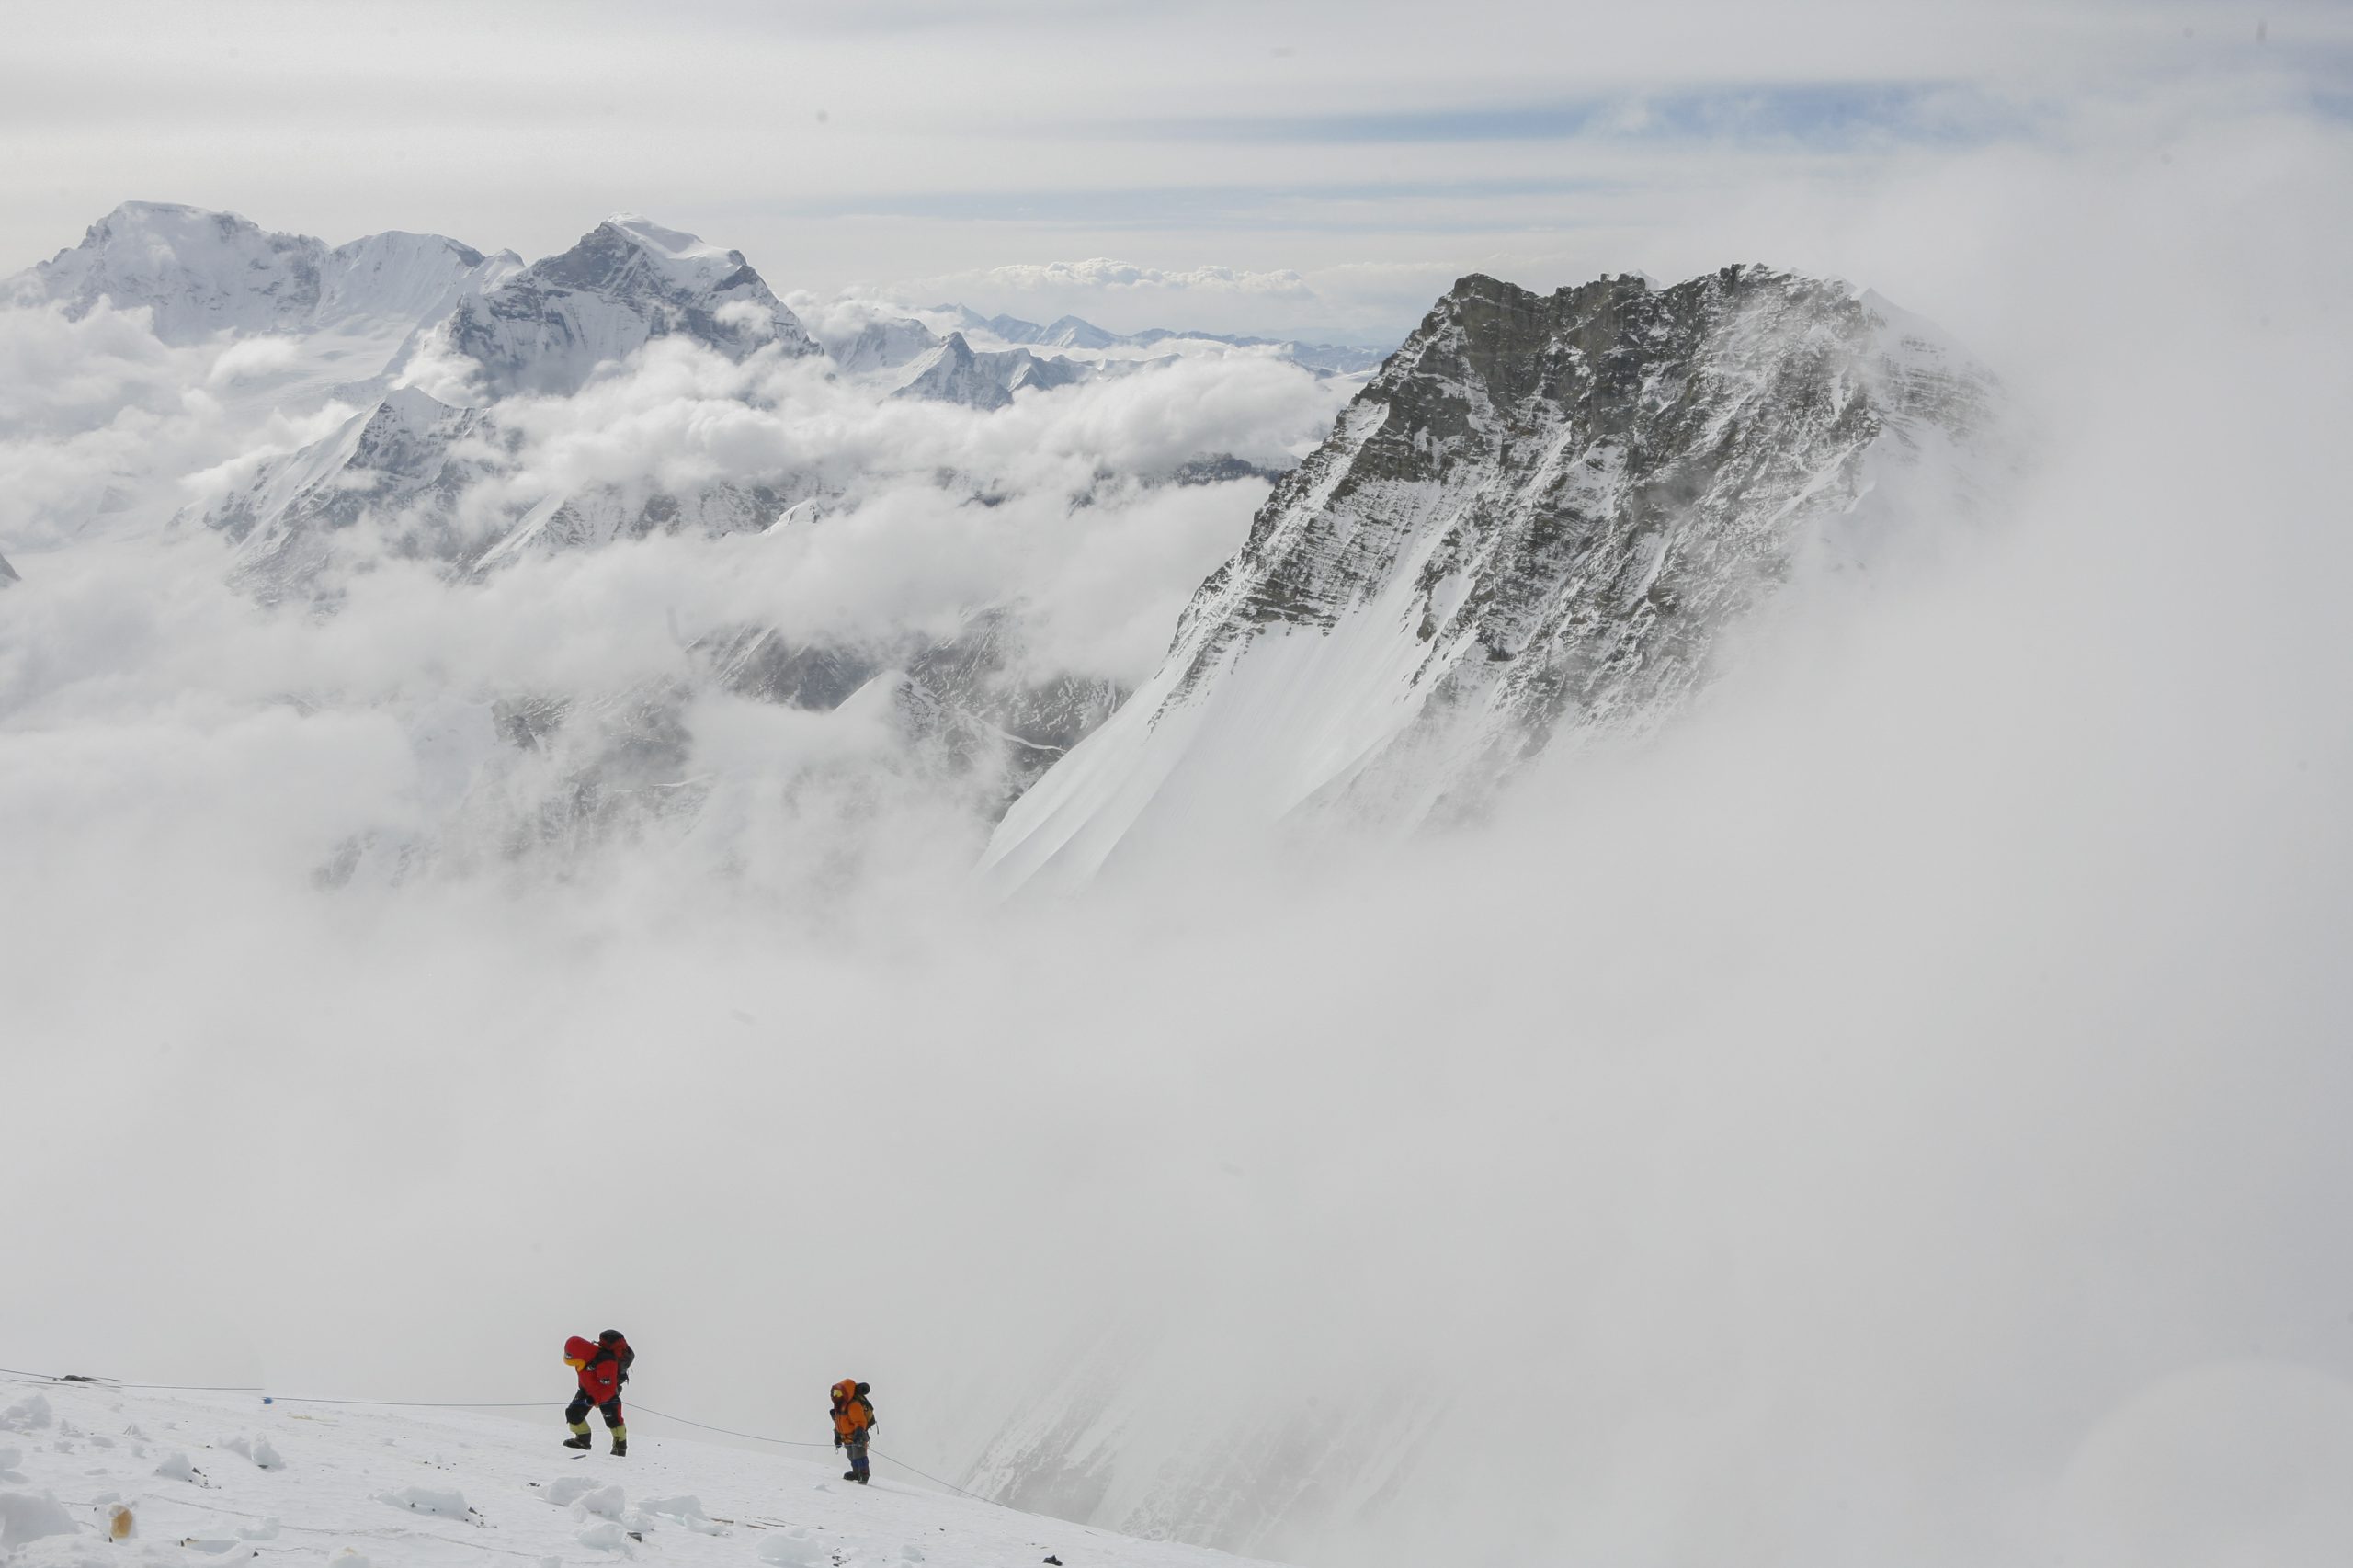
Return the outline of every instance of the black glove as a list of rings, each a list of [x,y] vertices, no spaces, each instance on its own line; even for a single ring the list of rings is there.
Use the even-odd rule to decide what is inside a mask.
[[[834,1446],[838,1449],[844,1447],[844,1439],[838,1434],[834,1440]]]

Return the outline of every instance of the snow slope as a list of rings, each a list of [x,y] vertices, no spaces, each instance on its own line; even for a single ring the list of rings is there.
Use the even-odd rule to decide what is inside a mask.
[[[1069,1568],[1215,1568],[1245,1562],[1207,1549],[1137,1540],[939,1492],[882,1474],[868,1488],[849,1484],[823,1446],[781,1458],[660,1435],[666,1423],[641,1413],[631,1417],[630,1457],[609,1458],[598,1422],[596,1453],[567,1453],[558,1408],[530,1421],[468,1411],[276,1403],[248,1393],[153,1391],[15,1380],[0,1385],[0,1562],[6,1568],[228,1568],[281,1561],[350,1568],[422,1568],[519,1560],[545,1568],[631,1560],[714,1568],[904,1568],[927,1562],[963,1568],[1026,1568],[1057,1556]],[[111,1545],[106,1534],[115,1507],[129,1509],[133,1535]]]

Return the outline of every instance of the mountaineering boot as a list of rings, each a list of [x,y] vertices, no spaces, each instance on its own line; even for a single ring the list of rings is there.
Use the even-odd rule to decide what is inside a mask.
[[[584,1450],[589,1449],[591,1446],[591,1438],[587,1434],[584,1433],[565,1439],[562,1446],[570,1449]]]
[[[857,1471],[845,1471],[843,1480],[856,1482],[861,1479]]]
[[[613,1442],[610,1451],[612,1457],[625,1457],[627,1452],[627,1444],[625,1439],[616,1438]]]

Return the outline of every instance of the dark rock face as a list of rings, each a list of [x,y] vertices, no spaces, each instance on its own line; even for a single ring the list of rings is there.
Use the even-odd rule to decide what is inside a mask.
[[[1039,670],[1030,663],[1015,611],[997,606],[973,615],[954,637],[934,643],[908,662],[909,677],[937,698],[939,708],[970,745],[988,754],[1005,779],[1001,803],[1007,803],[1111,715],[1127,694],[1117,683]]]
[[[1279,482],[1287,471],[1257,465],[1231,453],[1214,453],[1189,460],[1166,473],[1165,483],[1180,485],[1202,485],[1252,480],[1272,483]]]
[[[1414,818],[1470,802],[1518,761],[1576,729],[1653,722],[1708,677],[1721,634],[1814,551],[1869,551],[1972,500],[1977,447],[1998,397],[1992,378],[1893,307],[1836,283],[1740,266],[1665,289],[1626,276],[1540,295],[1480,275],[1462,278],[1344,413],[1326,444],[1276,485],[1242,550],[1199,588],[1180,619],[1166,664],[1124,711],[1008,813],[989,855],[1017,881],[1052,862],[1059,875],[1089,875],[1136,824],[1115,801],[1151,799],[1134,812],[1208,807],[1270,822],[1312,801],[1348,797],[1372,812]],[[1235,747],[1248,751],[1185,758],[1191,807],[1119,783],[1138,770],[1160,774],[1207,734]],[[1271,732],[1234,718],[1278,699],[1296,719]]]
[[[1326,627],[1392,582],[1410,552],[1416,636],[1433,644],[1427,665],[1436,694],[1454,703],[1489,693],[1539,742],[1562,715],[1638,708],[1692,684],[1711,633],[1789,568],[1802,517],[1850,507],[1864,491],[1863,455],[1889,428],[1927,419],[1963,437],[1982,422],[1990,382],[1978,371],[1909,364],[1882,351],[1883,319],[1840,285],[1734,267],[1665,291],[1624,277],[1542,296],[1479,276],[1463,279],[1356,403],[1339,437],[1287,479],[1257,517],[1246,548],[1203,586],[1188,617],[1217,616],[1194,656],[1202,663],[1247,628],[1273,623]]]
[[[910,740],[936,751],[955,770],[995,779],[995,805],[1000,810],[1114,711],[1128,693],[1113,682],[1040,670],[1029,653],[1017,608],[995,605],[974,613],[949,637],[910,641],[881,648],[794,642],[773,630],[748,630],[713,641],[701,650],[717,685],[740,696],[818,711],[838,708],[873,682],[888,677],[897,683],[894,702]]]

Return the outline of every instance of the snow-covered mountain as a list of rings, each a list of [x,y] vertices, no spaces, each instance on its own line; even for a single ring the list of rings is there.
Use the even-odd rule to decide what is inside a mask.
[[[240,215],[168,203],[128,202],[92,224],[80,244],[0,283],[0,305],[57,308],[77,321],[103,303],[119,312],[145,312],[157,340],[174,346],[253,344],[210,380],[206,395],[240,407],[299,414],[381,393],[427,332],[465,301],[494,286],[523,266],[511,251],[489,255],[443,236],[387,231],[333,247],[314,237],[268,231]]]
[[[832,347],[833,358],[845,372],[855,375],[896,369],[935,353],[943,339],[920,321],[904,317],[881,317],[867,323],[854,337]]]
[[[283,1553],[354,1568],[389,1562],[428,1568],[479,1562],[490,1552],[549,1562],[638,1562],[698,1568],[835,1568],[845,1563],[1025,1568],[1057,1560],[1079,1568],[1220,1568],[1245,1561],[1195,1546],[1127,1539],[1100,1529],[945,1494],[882,1455],[870,1485],[848,1484],[819,1438],[781,1456],[670,1436],[687,1429],[631,1405],[628,1457],[565,1452],[558,1404],[533,1421],[428,1407],[395,1410],[235,1392],[129,1389],[98,1382],[14,1381],[0,1394],[0,1562],[16,1568],[234,1568]]]
[[[565,396],[579,390],[600,367],[620,360],[657,336],[684,334],[738,360],[766,347],[793,358],[820,352],[796,315],[778,299],[742,255],[635,215],[623,213],[599,224],[565,253],[533,263],[496,288],[462,301],[444,329],[451,349],[479,366],[484,391],[493,398],[518,392]]]
[[[629,214],[603,222],[567,251],[521,268],[487,290],[463,292],[447,310],[409,323],[409,352],[453,351],[476,369],[463,387],[438,379],[436,389],[465,400],[448,403],[415,386],[348,388],[379,395],[338,430],[298,451],[256,464],[238,482],[184,514],[240,540],[239,572],[270,597],[291,592],[326,565],[336,531],[370,520],[393,551],[470,568],[536,549],[574,547],[659,531],[740,532],[762,529],[803,493],[784,482],[668,486],[652,481],[608,483],[513,504],[464,506],[470,489],[504,472],[517,438],[499,424],[495,404],[509,394],[567,396],[657,336],[683,335],[737,360],[769,346],[790,358],[820,352],[794,316],[737,253]]]
[[[1092,368],[1061,357],[1041,358],[1024,348],[982,352],[972,350],[961,332],[952,333],[914,364],[892,395],[952,403],[984,411],[1010,405],[1017,392],[1028,386],[1046,390],[1091,379]]]
[[[962,305],[942,305],[934,310],[953,316],[962,331],[1009,344],[1046,349],[1100,351],[1118,348],[1150,348],[1170,344],[1216,345],[1230,348],[1269,350],[1305,368],[1337,374],[1361,373],[1377,368],[1388,357],[1389,349],[1350,345],[1335,345],[1155,327],[1131,334],[1116,334],[1072,314],[1042,325],[1006,314],[987,316]]]
[[[985,864],[1003,883],[1079,880],[1162,835],[1257,831],[1306,807],[1344,805],[1382,820],[1412,821],[1473,799],[1501,773],[1570,731],[1649,722],[1706,679],[1720,635],[1813,552],[1863,556],[1898,532],[1965,506],[1977,484],[1971,461],[1996,395],[1990,377],[1927,327],[1870,294],[1760,267],[1734,267],[1667,289],[1621,276],[1541,296],[1479,275],[1462,279],[1345,412],[1326,445],[1275,488],[1243,548],[1193,597],[1161,669],[1118,715],[1025,794],[997,828]]]
[[[382,524],[384,537],[403,554],[470,562],[486,542],[460,533],[456,518],[467,487],[494,469],[486,417],[482,410],[452,407],[413,387],[395,388],[324,439],[260,469],[253,479],[201,514],[203,521],[241,542],[239,571],[274,597],[313,578],[327,562],[335,532],[369,519]],[[470,442],[479,450],[465,456]]]
[[[219,333],[304,335],[351,323],[398,323],[405,329],[438,320],[460,301],[521,266],[510,252],[494,257],[444,236],[386,232],[333,247],[309,236],[270,232],[238,215],[176,204],[126,201],[90,227],[80,244],[6,281],[4,297],[14,305],[57,303],[77,319],[103,300],[118,310],[148,309],[156,335],[167,343],[188,343]]]

